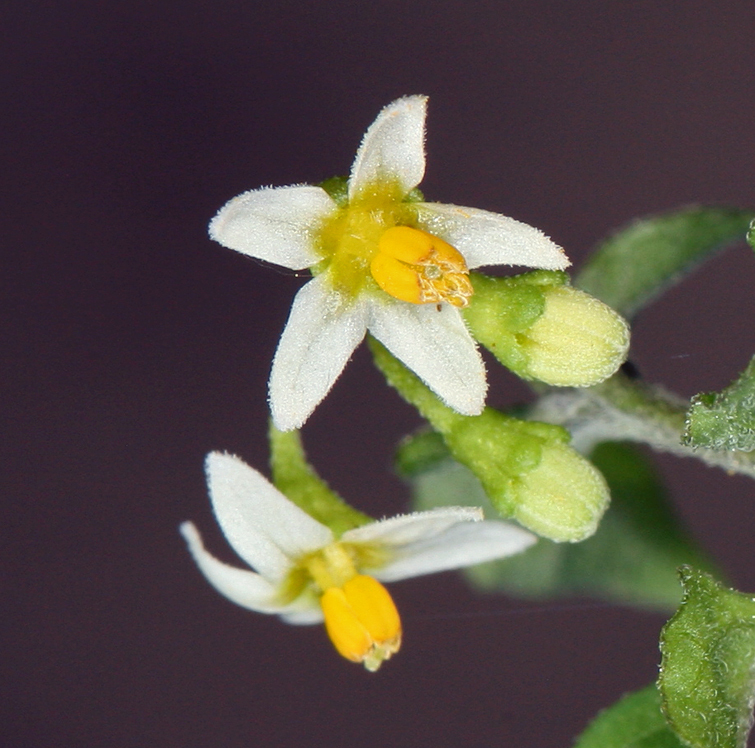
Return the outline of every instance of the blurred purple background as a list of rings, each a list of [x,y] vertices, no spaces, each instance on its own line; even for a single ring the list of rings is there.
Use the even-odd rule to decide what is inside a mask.
[[[4,258],[0,279],[2,382],[2,476],[3,692],[0,734],[2,746],[454,746],[568,746],[598,709],[655,678],[660,616],[617,608],[557,608],[475,595],[452,573],[393,586],[405,623],[405,649],[375,676],[338,658],[320,627],[293,628],[225,602],[200,576],[176,531],[180,520],[196,520],[215,554],[233,560],[211,516],[201,468],[209,449],[231,450],[261,469],[266,465],[266,381],[269,363],[300,278],[264,267],[208,241],[205,224],[228,198],[259,185],[310,182],[347,172],[362,133],[383,105],[405,93],[429,93],[428,170],[423,186],[427,198],[495,210],[539,226],[565,247],[577,266],[598,239],[635,216],[696,202],[752,206],[755,112],[751,2],[575,2],[272,2],[92,0],[62,3],[15,0],[3,9],[1,154]],[[724,387],[755,352],[755,262],[743,243],[674,290],[637,319],[632,356],[644,374],[685,394]],[[408,491],[389,471],[393,445],[418,419],[380,380],[362,349],[303,432],[315,465],[349,500],[377,516],[405,509]],[[738,587],[755,592],[752,555],[754,483],[688,461],[660,458],[679,510]],[[504,406],[529,396],[526,387],[497,370],[491,383],[491,403]]]

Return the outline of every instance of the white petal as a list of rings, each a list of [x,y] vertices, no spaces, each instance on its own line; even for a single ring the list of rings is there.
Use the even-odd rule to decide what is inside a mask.
[[[346,531],[340,541],[361,544],[376,544],[391,547],[405,546],[444,533],[450,528],[461,523],[480,522],[483,517],[482,509],[475,507],[444,507],[431,510],[401,515],[374,522]]]
[[[442,533],[430,538],[421,539],[412,544],[396,549],[392,558],[386,565],[372,573],[377,579],[387,582],[468,566],[513,555],[526,549],[538,540],[535,536],[513,525],[496,521],[485,521],[473,524],[457,524]]]
[[[400,187],[404,195],[421,182],[425,171],[424,130],[427,96],[407,96],[394,101],[383,109],[367,131],[359,148],[349,177],[349,199],[353,200],[363,190],[378,183],[391,183]]]
[[[184,522],[180,528],[191,553],[204,576],[216,590],[233,602],[245,608],[259,612],[304,618],[306,614],[305,605],[313,609],[312,614],[321,613],[316,598],[298,599],[289,604],[280,604],[276,587],[258,574],[230,566],[220,561],[206,551],[196,528],[191,522]]]
[[[324,615],[317,599],[313,597],[312,599],[314,603],[312,607],[299,611],[285,613],[282,617],[285,622],[294,625],[309,625],[322,623],[324,619]]]
[[[482,411],[487,387],[484,364],[475,344],[468,332],[458,309],[444,302],[439,309],[434,303],[417,305],[405,302],[373,298],[371,302],[369,330],[392,353],[421,378],[448,406],[465,415],[477,415]]]
[[[314,250],[314,235],[324,220],[336,210],[336,205],[324,190],[318,187],[304,185],[278,188],[266,188],[245,192],[226,203],[212,220],[209,227],[210,237],[224,246],[265,261],[296,270],[312,266],[320,259]]]
[[[491,265],[520,265],[534,268],[565,269],[570,263],[563,250],[538,229],[511,218],[483,210],[438,203],[419,203],[412,206],[417,210],[419,227],[443,239],[458,249],[465,258],[469,268]]]
[[[268,580],[280,581],[291,567],[291,561],[325,546],[333,541],[332,532],[286,498],[263,476],[238,458],[230,455],[215,452],[209,454],[206,461],[206,469],[211,499],[216,517],[228,541],[241,558]]]
[[[274,423],[279,430],[285,431],[300,427],[328,392],[342,371],[351,355],[363,338],[366,330],[367,310],[364,300],[348,300],[333,290],[327,278],[327,273],[323,273],[306,284],[297,294],[285,329],[281,337],[273,362],[269,386],[270,405]]]

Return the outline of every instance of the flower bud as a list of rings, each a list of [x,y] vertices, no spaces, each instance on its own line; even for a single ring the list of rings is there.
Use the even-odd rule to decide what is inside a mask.
[[[612,375],[625,359],[629,344],[629,329],[623,318],[601,301],[568,285],[566,274],[546,271],[536,271],[511,278],[490,278],[477,274],[473,276],[475,296],[464,314],[473,336],[496,356],[500,362],[525,379],[535,379],[554,386],[582,387],[595,385]]]
[[[512,518],[533,532],[557,542],[579,542],[593,534],[609,503],[610,493],[603,476],[589,461],[568,445],[568,433],[549,424],[518,420],[488,408],[479,417],[460,417],[443,438],[452,456],[471,470],[481,482],[486,493],[497,511],[505,518]]]
[[[550,287],[545,292],[545,308],[542,315],[525,333],[522,345],[527,354],[528,364],[524,376],[557,386],[583,387],[598,384],[613,374],[625,360],[629,345],[629,330],[627,324],[619,314],[598,299],[569,286]]]
[[[451,456],[476,476],[494,507],[505,518],[513,518],[540,535],[558,542],[575,542],[585,539],[594,532],[609,502],[609,489],[599,471],[568,444],[571,435],[566,429],[547,423],[520,420],[488,407],[479,416],[462,416],[439,401],[417,377],[409,371],[380,344],[373,340],[370,344],[377,364],[388,380],[410,402],[415,405],[440,435]]]
[[[577,542],[585,539],[594,533],[602,516],[608,505],[610,496],[608,487],[602,475],[592,464],[573,449],[562,443],[547,443],[542,449],[540,462],[534,470],[520,475],[511,483],[512,502],[515,508],[512,516],[525,527],[540,535],[558,542]]]

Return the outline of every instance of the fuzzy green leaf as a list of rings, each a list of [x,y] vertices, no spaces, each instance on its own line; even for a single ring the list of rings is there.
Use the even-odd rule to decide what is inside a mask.
[[[744,748],[752,722],[752,710],[755,697],[755,598],[725,587],[707,574],[688,567],[683,567],[680,571],[684,593],[683,601],[678,611],[664,627],[661,637],[662,664],[658,685],[666,718],[679,736],[693,748]]]
[[[614,704],[601,712],[580,736],[575,744],[575,748],[685,748],[683,744],[670,728],[662,714],[659,695],[655,683],[640,690],[627,694]]]
[[[655,471],[640,449],[626,444],[604,443],[595,450],[591,458],[609,483],[612,495],[612,504],[594,536],[576,545],[557,544],[543,539],[522,554],[474,567],[466,572],[473,583],[489,591],[498,590],[524,597],[539,598],[581,594],[616,602],[669,611],[675,609],[681,597],[676,570],[682,563],[692,563],[708,568],[712,566],[686,534],[672,511]],[[412,483],[415,505],[419,509],[463,503],[485,506],[487,502],[479,483],[468,470],[442,453],[434,435],[421,435],[401,444],[398,460],[399,469]],[[427,458],[435,449],[435,463]]]
[[[575,280],[575,285],[600,299],[628,318],[632,316],[655,297],[725,245],[744,238],[753,215],[752,211],[711,207],[692,207],[686,209],[638,220],[623,228],[599,246]]]
[[[687,414],[685,431],[683,441],[687,446],[709,448],[719,450],[731,450],[750,451],[755,450],[755,356],[739,378],[719,393],[701,393],[692,398],[691,406]]]
[[[750,247],[755,250],[755,218],[750,223],[746,236],[746,240]]]

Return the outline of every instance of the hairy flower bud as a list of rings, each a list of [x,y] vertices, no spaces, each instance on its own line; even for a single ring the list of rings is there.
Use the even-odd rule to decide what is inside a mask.
[[[524,335],[523,345],[529,360],[525,376],[557,386],[583,387],[597,384],[612,375],[625,360],[629,345],[629,329],[624,319],[608,306],[594,297],[569,286],[550,287],[545,292],[545,308],[543,313]]]
[[[577,542],[585,539],[594,533],[609,502],[609,490],[601,473],[588,461],[567,445],[551,442],[543,445],[540,462],[535,469],[520,475],[512,482],[510,490],[515,508],[512,517],[535,533],[559,542]]]
[[[490,278],[477,274],[472,277],[476,296],[464,314],[473,336],[494,354],[499,361],[523,378],[539,380],[551,385],[581,387],[595,385],[612,375],[625,359],[629,344],[629,329],[623,318],[601,301],[568,285],[564,273],[537,271],[512,278]]]

